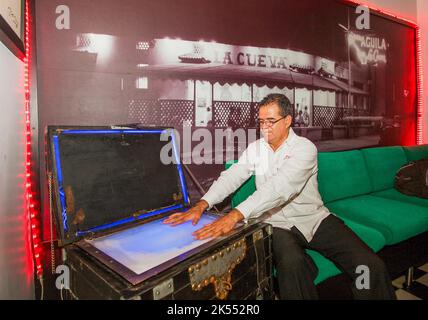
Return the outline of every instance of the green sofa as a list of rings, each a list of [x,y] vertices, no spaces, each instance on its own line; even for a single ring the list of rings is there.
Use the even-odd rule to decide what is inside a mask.
[[[395,174],[400,167],[408,162],[428,157],[428,145],[409,147],[380,147],[349,151],[333,152],[319,152],[318,157],[318,180],[320,193],[327,208],[346,223],[366,244],[377,253],[386,247],[395,248],[401,243],[428,232],[428,200],[404,195],[395,190],[393,186]],[[341,273],[335,264],[317,252],[310,250],[306,250],[317,266],[319,271],[315,281],[317,285],[328,279]],[[235,207],[255,191],[254,177],[252,177],[232,195],[232,207]],[[226,168],[230,167],[232,163],[226,163]]]

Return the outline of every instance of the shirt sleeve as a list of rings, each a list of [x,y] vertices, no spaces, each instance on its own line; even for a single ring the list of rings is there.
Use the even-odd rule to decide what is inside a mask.
[[[212,184],[210,188],[207,192],[201,199],[206,201],[209,205],[208,210],[214,205],[221,202],[228,196],[238,189],[254,172],[254,166],[252,157],[252,153],[253,145],[249,145],[248,147],[242,154],[238,160],[238,162],[234,164],[229,168],[221,173],[218,179]]]
[[[283,161],[276,174],[269,178],[265,183],[258,187],[256,191],[246,200],[236,207],[243,215],[245,219],[252,217],[256,217],[260,215],[264,212],[276,207],[280,206],[291,200],[301,192],[308,181],[316,173],[317,163],[317,149],[310,141],[294,148],[291,156]]]

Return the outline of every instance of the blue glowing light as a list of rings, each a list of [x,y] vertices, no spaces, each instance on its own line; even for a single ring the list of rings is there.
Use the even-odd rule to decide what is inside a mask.
[[[84,231],[79,231],[77,232],[77,236],[83,236],[89,233],[93,233],[99,231],[107,229],[137,220],[138,220],[159,214],[174,210],[176,210],[184,208],[184,206],[182,205],[173,205],[175,206],[170,206],[162,209],[153,211],[143,214],[142,214],[135,218],[133,217],[128,218],[113,222],[113,223],[103,225]]]
[[[189,203],[188,195],[183,172],[180,160],[180,157],[177,148],[175,140],[175,136],[173,133],[171,134],[172,138],[174,154],[178,171],[181,185],[182,190],[184,199],[184,201],[186,204],[190,204]]]
[[[109,224],[103,225],[84,231],[78,231],[76,236],[83,236],[87,234],[110,228],[141,219],[174,210],[183,209],[184,205],[180,204],[181,205],[175,205],[158,210],[152,211],[141,215],[136,218],[132,217],[113,222]],[[58,175],[59,193],[61,207],[62,211],[61,213],[65,233],[68,229],[66,205],[66,201],[63,186],[63,180],[61,167],[58,136],[54,135],[53,138],[55,152],[57,175]],[[127,130],[66,130],[61,133],[67,135],[78,134],[160,134],[169,133],[169,130]],[[171,133],[173,146],[173,150],[178,172],[182,191],[185,204],[189,204],[188,193],[178,151],[175,140],[175,135]]]
[[[58,136],[53,136],[54,150],[55,156],[56,168],[58,183],[59,195],[61,207],[61,213],[63,224],[64,231],[67,232],[68,228],[67,218],[66,203],[65,196],[63,188],[63,182],[61,165],[59,147]]]

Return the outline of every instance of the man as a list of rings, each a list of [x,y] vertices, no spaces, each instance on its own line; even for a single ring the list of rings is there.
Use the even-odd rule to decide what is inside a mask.
[[[304,125],[304,120],[302,112],[302,110],[299,110],[295,119],[295,126],[303,127]]]
[[[305,249],[315,249],[333,261],[354,280],[359,276],[356,272],[358,266],[363,265],[369,267],[370,289],[357,289],[355,283],[352,288],[355,298],[366,299],[394,299],[395,295],[385,265],[370,248],[365,245],[345,224],[325,207],[318,191],[317,176],[317,150],[314,144],[306,138],[297,136],[291,128],[292,120],[292,108],[288,99],[283,94],[270,94],[261,101],[259,112],[259,123],[263,138],[251,143],[241,156],[237,164],[224,171],[198,203],[186,212],[171,215],[164,223],[175,225],[191,220],[195,225],[203,212],[222,200],[232,193],[253,174],[255,174],[257,190],[245,201],[216,221],[194,232],[195,239],[202,239],[224,235],[233,229],[237,222],[264,214],[266,222],[273,224],[273,251],[276,264],[281,299],[318,299],[316,287],[313,282],[317,274],[317,269],[311,258],[305,253]]]
[[[309,107],[305,106],[303,114],[303,122],[305,127],[308,127],[310,122],[308,110],[308,108]]]

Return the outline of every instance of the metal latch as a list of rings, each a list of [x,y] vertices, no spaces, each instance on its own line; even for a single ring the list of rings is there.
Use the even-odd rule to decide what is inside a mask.
[[[246,249],[245,237],[226,248],[189,267],[188,271],[192,289],[194,291],[199,291],[210,284],[214,286],[215,293],[217,298],[222,300],[227,298],[228,294],[232,289],[232,273],[236,266],[242,262],[246,255]]]
[[[263,239],[263,230],[260,230],[256,231],[253,235],[253,243],[255,243],[260,240]]]
[[[173,293],[174,289],[173,280],[172,278],[164,282],[153,288],[153,298],[154,300],[158,300],[162,299],[167,296]]]
[[[266,228],[266,230],[268,234],[268,235],[272,235],[273,233],[273,229],[272,225],[269,224]]]

